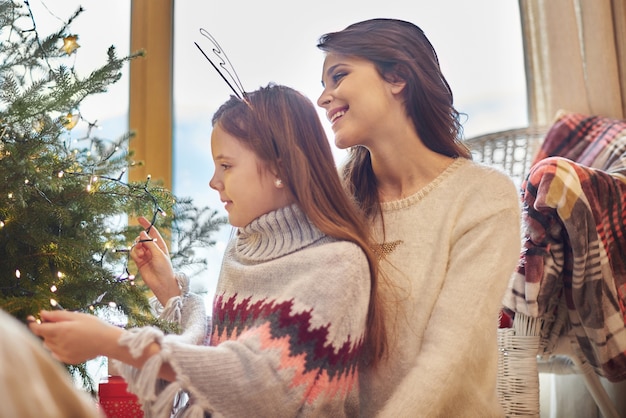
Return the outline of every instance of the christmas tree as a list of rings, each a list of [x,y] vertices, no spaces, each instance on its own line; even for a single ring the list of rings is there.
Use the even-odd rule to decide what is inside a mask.
[[[150,313],[147,289],[135,275],[128,254],[141,228],[127,221],[138,215],[147,215],[165,236],[172,240],[172,258],[175,268],[185,265],[201,269],[207,261],[194,256],[196,246],[214,244],[210,236],[226,222],[213,210],[196,208],[189,199],[180,199],[149,178],[139,183],[126,181],[127,171],[137,164],[128,149],[131,134],[113,140],[96,136],[97,124],[80,113],[81,102],[93,94],[105,94],[108,86],[120,80],[122,66],[140,54],[119,58],[114,47],[108,48],[106,61],[84,78],[71,66],[70,55],[79,53],[76,35],[70,31],[71,24],[83,11],[77,9],[55,33],[44,36],[37,31],[36,20],[27,1],[0,0],[0,307],[21,320],[44,309],[52,308],[85,311],[105,316],[111,309],[122,314],[128,326],[151,324],[168,329],[168,324],[157,323]],[[82,377],[88,389],[94,390],[83,364],[69,369]],[[81,135],[74,135],[82,125]]]

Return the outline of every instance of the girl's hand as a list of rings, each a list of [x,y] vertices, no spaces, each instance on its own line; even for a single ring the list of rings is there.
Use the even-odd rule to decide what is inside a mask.
[[[169,254],[167,246],[164,241],[159,232],[157,228],[153,225],[144,217],[138,217],[138,222],[146,231],[150,230],[148,234],[149,238],[154,240],[155,244],[157,244],[158,248],[169,258]]]
[[[137,242],[130,253],[131,257],[137,266],[144,282],[152,291],[162,305],[165,306],[168,300],[172,297],[181,295],[181,291],[175,278],[167,247],[157,228],[151,225],[149,221],[143,217],[137,218],[141,226],[149,230],[149,233],[142,231],[139,236]]]
[[[48,349],[57,360],[67,364],[78,364],[99,356],[112,356],[118,348],[117,342],[123,330],[105,322],[93,315],[67,311],[40,311],[41,324],[30,317],[29,327],[34,334],[42,338],[44,342],[44,347]]]

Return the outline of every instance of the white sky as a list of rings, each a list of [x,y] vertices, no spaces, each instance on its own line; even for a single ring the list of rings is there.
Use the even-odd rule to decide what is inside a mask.
[[[524,93],[523,78],[523,62],[517,0],[437,0],[416,0],[409,2],[405,0],[350,0],[341,2],[324,0],[304,3],[284,0],[265,1],[230,1],[210,2],[210,6],[200,6],[208,2],[180,1],[176,3],[175,69],[177,73],[176,86],[177,99],[189,115],[198,110],[215,109],[231,92],[196,49],[192,42],[201,38],[197,30],[202,27],[211,32],[228,54],[247,90],[253,90],[271,80],[297,88],[314,100],[322,90],[320,85],[322,54],[315,46],[320,35],[329,31],[339,30],[356,21],[376,17],[394,17],[411,21],[422,27],[438,52],[442,68],[453,89],[456,102],[460,105],[476,102],[500,100],[504,97]],[[481,120],[481,114],[470,115],[466,130],[478,133],[500,128],[497,120]],[[177,64],[184,61],[185,67]]]
[[[213,169],[209,147],[210,118],[217,108],[232,92],[192,43],[203,40],[198,28],[208,29],[226,51],[246,90],[253,90],[272,81],[294,87],[315,101],[321,91],[320,79],[323,55],[315,46],[320,35],[326,32],[339,30],[356,21],[376,17],[392,17],[411,21],[423,29],[437,51],[443,71],[453,90],[457,109],[470,115],[464,126],[466,137],[488,132],[527,125],[523,55],[517,0],[385,0],[359,0],[298,2],[291,0],[230,0],[226,1],[178,0],[175,4],[174,98],[175,102],[175,195],[192,197],[198,206],[206,205],[224,212],[216,193],[207,186]],[[115,45],[121,56],[129,52],[130,0],[30,0],[40,32],[44,34],[49,25],[55,29],[59,21],[54,17],[67,18],[81,3],[86,10],[72,26],[81,47],[72,58],[77,68],[89,71],[104,62],[108,46]],[[98,120],[104,130],[114,137],[128,130],[120,122],[125,120],[128,109],[128,79],[126,70],[125,77],[105,94],[91,98],[80,109],[88,120]],[[212,267],[195,280],[212,293],[229,228],[225,228],[218,238],[218,246],[207,251]],[[331,138],[329,124],[322,118]],[[338,151],[337,160],[344,155]]]

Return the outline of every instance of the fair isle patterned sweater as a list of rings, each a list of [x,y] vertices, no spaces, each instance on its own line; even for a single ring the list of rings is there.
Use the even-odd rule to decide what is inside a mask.
[[[226,249],[214,302],[210,346],[192,345],[197,336],[166,336],[151,327],[134,330],[119,342],[139,351],[148,343],[157,340],[163,349],[140,370],[125,367],[123,372],[131,390],[138,394],[148,417],[169,417],[173,398],[181,390],[191,397],[190,405],[178,414],[184,417],[296,417],[342,417],[358,415],[359,400],[357,366],[363,343],[370,290],[369,270],[365,255],[357,245],[329,237],[316,228],[295,205],[262,216],[237,232]],[[169,362],[177,374],[177,379],[162,390],[154,390],[158,368],[162,362]],[[181,321],[189,323],[187,309],[193,299],[184,296],[171,303],[179,307]]]

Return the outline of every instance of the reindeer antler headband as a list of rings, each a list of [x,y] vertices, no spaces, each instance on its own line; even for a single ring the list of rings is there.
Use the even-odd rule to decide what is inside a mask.
[[[212,43],[211,51],[216,56],[216,62],[214,62],[200,46],[196,41],[194,43],[200,51],[231,89],[238,98],[250,106],[250,103],[247,97],[247,94],[235,70],[226,54],[215,38],[207,31],[205,29],[201,28],[199,33]]]

